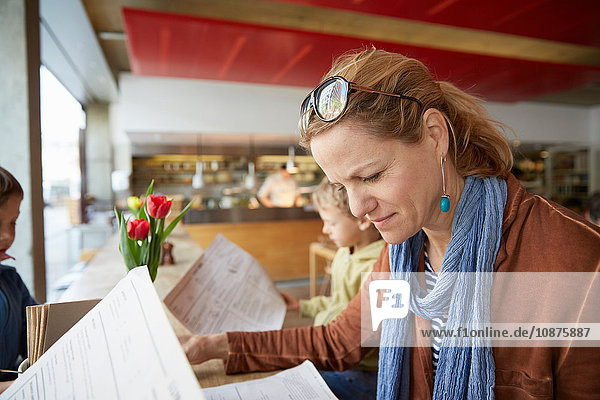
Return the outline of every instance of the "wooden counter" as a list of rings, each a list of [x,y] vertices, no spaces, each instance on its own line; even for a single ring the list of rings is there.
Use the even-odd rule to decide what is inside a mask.
[[[182,225],[186,232],[202,247],[207,247],[215,237],[219,233],[251,254],[265,269],[271,278],[275,280],[285,280],[305,278],[309,278],[309,247],[311,243],[317,241],[322,229],[322,223],[320,219],[298,220],[234,223],[218,223]]]

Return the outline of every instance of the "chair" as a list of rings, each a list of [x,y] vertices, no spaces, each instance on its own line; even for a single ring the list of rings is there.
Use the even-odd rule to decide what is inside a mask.
[[[317,256],[324,258],[330,264],[334,257],[337,250],[318,242],[312,242],[309,247],[309,265],[310,287],[310,297],[314,297],[317,293]],[[323,288],[327,289],[330,279],[330,270],[326,269],[326,279],[321,288],[321,295],[324,291]]]

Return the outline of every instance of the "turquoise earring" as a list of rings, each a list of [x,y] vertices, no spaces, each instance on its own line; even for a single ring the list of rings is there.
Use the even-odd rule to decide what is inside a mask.
[[[442,181],[443,189],[443,193],[440,200],[440,208],[442,212],[448,212],[450,209],[450,196],[446,193],[445,176],[444,167],[445,157],[441,158]]]

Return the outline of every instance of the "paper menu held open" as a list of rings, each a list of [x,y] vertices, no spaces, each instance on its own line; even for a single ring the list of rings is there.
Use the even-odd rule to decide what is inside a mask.
[[[199,334],[220,333],[230,331],[257,331],[281,329],[286,311],[285,304],[274,284],[262,266],[248,253],[219,234],[206,249],[201,257],[164,299],[165,305],[182,323],[192,333]]]
[[[269,377],[261,379],[208,388],[201,390],[208,400],[277,400],[281,399],[296,400],[333,400],[337,399],[317,370],[312,362],[307,360],[295,367],[288,369]]]
[[[0,400],[102,399],[203,399],[197,380],[169,323],[151,281],[146,267],[138,267],[128,273],[104,299],[66,333],[34,364],[28,369],[0,396]]]

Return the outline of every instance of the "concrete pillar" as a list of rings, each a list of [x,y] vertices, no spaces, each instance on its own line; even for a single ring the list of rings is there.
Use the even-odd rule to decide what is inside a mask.
[[[87,181],[87,193],[93,196],[97,201],[108,204],[112,202],[111,173],[113,169],[111,137],[109,119],[109,106],[107,103],[89,102],[86,107],[85,159],[85,173]]]
[[[21,205],[15,240],[11,252],[16,259],[13,263],[38,301],[43,302],[46,297],[42,180],[41,153],[40,104],[40,77],[39,4],[37,0],[1,0],[0,5],[0,71],[0,164],[14,175],[22,185],[24,192],[24,200]]]

